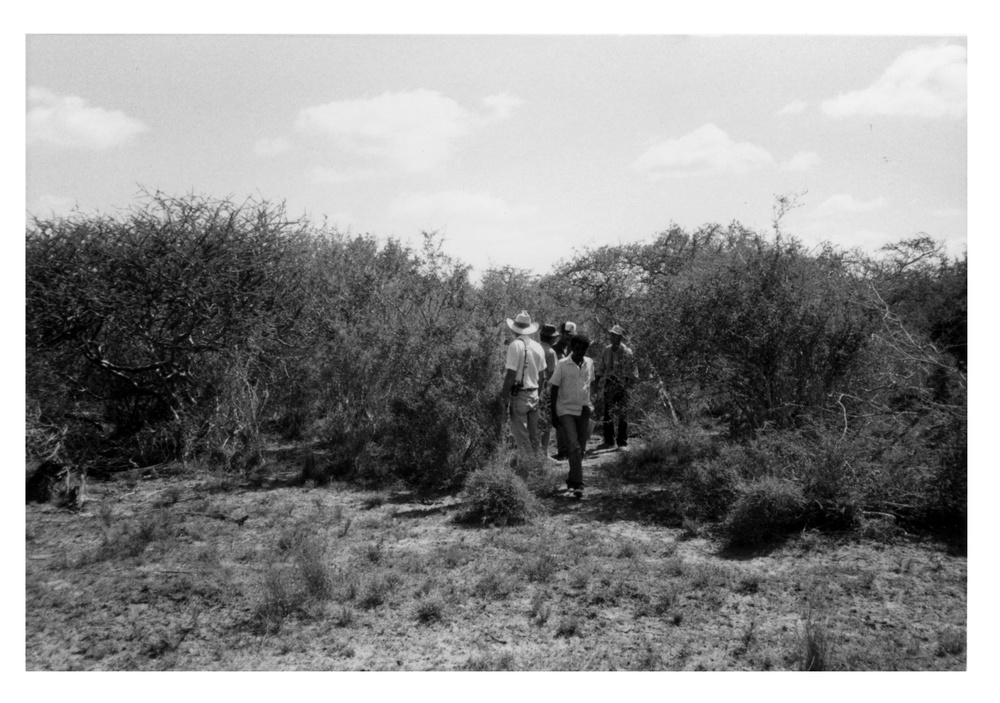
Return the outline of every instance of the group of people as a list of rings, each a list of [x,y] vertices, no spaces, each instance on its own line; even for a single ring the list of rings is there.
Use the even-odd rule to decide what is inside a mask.
[[[582,464],[590,434],[595,399],[602,392],[604,404],[603,441],[596,450],[612,449],[627,450],[628,440],[627,413],[629,390],[639,378],[632,350],[622,342],[626,332],[616,324],[608,333],[610,342],[595,359],[587,356],[592,340],[572,322],[566,321],[557,329],[554,325],[533,323],[527,310],[505,321],[515,337],[507,347],[504,377],[500,401],[509,417],[517,452],[517,462],[527,470],[548,460],[569,461],[566,495],[582,499],[584,486]],[[557,452],[553,457],[548,455],[553,427],[555,431]],[[540,330],[540,342],[531,336]]]

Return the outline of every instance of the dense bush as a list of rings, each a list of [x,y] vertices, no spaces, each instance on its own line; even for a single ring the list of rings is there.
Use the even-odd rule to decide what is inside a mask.
[[[281,207],[255,202],[215,202],[198,198],[176,199],[155,195],[125,215],[113,217],[72,217],[60,220],[36,220],[28,230],[26,245],[26,346],[29,358],[38,353],[42,367],[28,368],[28,396],[48,423],[57,425],[83,417],[109,425],[108,445],[123,445],[132,460],[151,463],[230,446],[233,442],[256,443],[257,419],[250,411],[234,417],[224,396],[239,396],[242,403],[262,403],[266,370],[284,346],[297,344],[303,335],[303,265],[310,244],[301,224],[287,220]]]
[[[469,282],[468,267],[445,256],[436,237],[428,235],[420,252],[366,235],[352,237],[286,217],[282,207],[265,202],[236,203],[195,197],[169,198],[156,193],[123,215],[32,221],[26,236],[27,457],[124,467],[195,458],[232,470],[244,470],[261,461],[265,431],[328,447],[333,475],[382,483],[400,480],[426,487],[455,486],[505,439],[496,406],[506,329],[502,321],[516,306],[531,307],[537,287],[532,276],[509,268],[488,272],[478,286]]]
[[[967,260],[947,260],[938,244],[923,236],[891,245],[874,257],[825,246],[809,249],[781,231],[779,206],[772,234],[710,224],[691,233],[674,226],[650,241],[578,251],[544,278],[510,267],[491,269],[473,282],[469,267],[447,256],[433,233],[417,248],[289,219],[279,204],[152,195],[124,214],[31,221],[26,234],[26,452],[29,460],[116,468],[195,458],[229,470],[244,471],[261,461],[268,434],[312,445],[324,456],[323,475],[374,485],[402,482],[420,488],[456,488],[471,474],[479,484],[493,476],[478,472],[510,439],[496,402],[508,332],[503,320],[524,307],[539,321],[575,320],[594,340],[591,355],[598,353],[612,324],[622,324],[641,376],[630,397],[632,434],[645,439],[622,461],[625,478],[679,481],[686,516],[710,521],[768,509],[759,485],[777,496],[794,485],[804,502],[796,521],[834,529],[849,528],[867,513],[890,514],[905,524],[960,530],[966,521],[967,461],[966,374]]]

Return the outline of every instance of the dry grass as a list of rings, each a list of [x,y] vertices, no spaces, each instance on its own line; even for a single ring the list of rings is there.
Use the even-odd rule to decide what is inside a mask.
[[[733,555],[707,534],[650,519],[640,498],[628,513],[629,485],[604,498],[596,487],[582,503],[543,497],[537,517],[524,525],[486,528],[456,523],[460,497],[420,498],[402,494],[381,494],[382,502],[343,485],[231,487],[226,492],[195,478],[145,481],[128,489],[118,482],[92,485],[92,499],[79,514],[38,504],[26,507],[26,668],[67,670],[432,669],[457,670],[882,670],[963,670],[966,662],[966,559],[932,544],[907,541],[840,540],[807,533],[762,553]],[[614,501],[616,517],[610,518],[605,500]]]

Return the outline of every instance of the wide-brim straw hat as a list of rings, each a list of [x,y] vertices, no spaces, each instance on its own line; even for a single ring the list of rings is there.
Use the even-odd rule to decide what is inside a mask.
[[[530,315],[527,311],[521,311],[514,319],[508,318],[505,320],[509,328],[517,334],[526,335],[532,334],[538,330],[539,326],[537,323],[532,323]]]

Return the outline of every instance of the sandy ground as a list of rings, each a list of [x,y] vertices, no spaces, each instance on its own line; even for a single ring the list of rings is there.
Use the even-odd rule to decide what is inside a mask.
[[[590,455],[585,463],[586,495],[582,502],[545,493],[542,516],[528,525],[487,528],[457,524],[461,496],[359,491],[345,485],[291,486],[294,466],[272,465],[252,483],[189,472],[123,476],[115,481],[89,484],[89,500],[79,513],[31,503],[26,508],[26,670],[779,670],[813,668],[848,670],[963,670],[966,665],[966,556],[938,542],[903,535],[886,542],[808,532],[765,550],[735,554],[723,549],[708,530],[686,529],[663,516],[661,486],[624,484],[609,478],[615,452]],[[551,466],[554,483],[568,468],[565,463]]]

